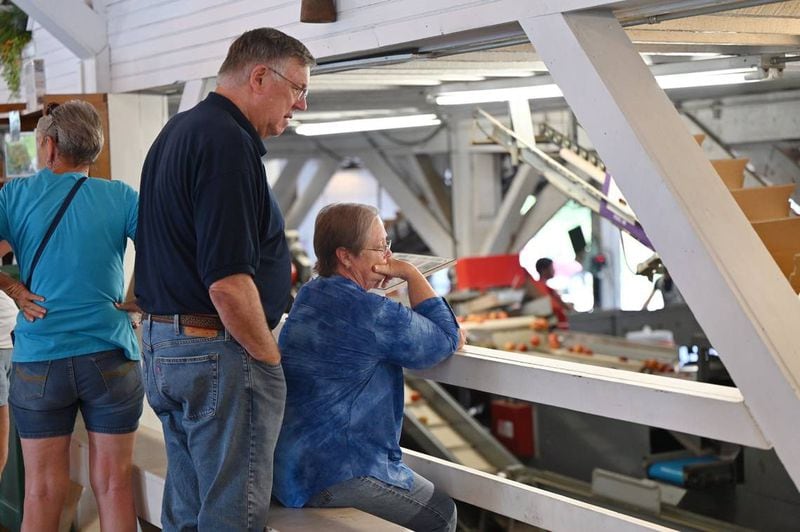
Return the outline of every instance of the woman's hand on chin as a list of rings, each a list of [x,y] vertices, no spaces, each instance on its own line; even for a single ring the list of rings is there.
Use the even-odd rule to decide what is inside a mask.
[[[416,268],[408,262],[403,261],[392,258],[389,258],[385,264],[375,264],[372,268],[373,272],[380,274],[385,276],[384,284],[394,278],[400,278],[404,280],[408,280],[408,278]]]

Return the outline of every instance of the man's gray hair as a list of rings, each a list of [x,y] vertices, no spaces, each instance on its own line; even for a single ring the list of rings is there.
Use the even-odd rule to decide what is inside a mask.
[[[49,136],[56,142],[60,156],[77,166],[89,165],[95,162],[104,144],[103,126],[100,116],[93,106],[85,101],[71,100],[63,104],[55,106],[37,122],[36,132],[38,136]]]
[[[218,78],[229,79],[239,82],[244,81],[249,74],[249,69],[256,64],[261,63],[269,65],[273,65],[288,59],[294,59],[306,66],[313,66],[316,62],[309,50],[298,40],[274,28],[258,28],[246,32],[239,37],[231,44],[226,57],[218,73]]]

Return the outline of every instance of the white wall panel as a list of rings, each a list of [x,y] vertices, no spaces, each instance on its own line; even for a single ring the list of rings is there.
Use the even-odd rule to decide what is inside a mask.
[[[103,4],[97,0],[99,12],[106,15],[111,66],[111,87],[113,92],[135,91],[187,80],[214,76],[232,39],[248,29],[261,26],[276,27],[302,40],[318,58],[370,50],[413,40],[431,38],[476,28],[511,22],[529,16],[612,3],[612,0],[575,0],[524,2],[510,0],[339,0],[338,5],[338,22],[331,24],[305,24],[299,22],[300,4],[295,0],[107,0]],[[63,47],[41,28],[35,28],[36,55],[45,59],[49,92],[81,92],[80,62],[72,55],[65,57]]]
[[[222,0],[178,0],[157,2],[128,0],[106,3],[112,70],[112,87],[114,91],[134,90],[215,75],[231,40],[247,29],[260,26],[273,26],[303,40],[318,58],[387,46],[410,40],[433,37],[476,27],[513,21],[521,16],[551,10],[547,2],[530,3],[507,0],[454,0],[435,2],[427,0],[342,0],[338,3],[339,19],[338,23],[322,25],[299,23],[299,3],[293,0],[244,0],[229,2]],[[572,0],[564,3],[579,6],[598,2]]]
[[[14,102],[19,100],[16,98],[11,98],[11,95],[4,81],[0,78],[0,102],[5,103]]]
[[[36,23],[33,29],[33,45],[32,57],[44,59],[45,65],[46,92],[50,94],[82,93],[81,62],[78,57],[68,50],[48,32]]]

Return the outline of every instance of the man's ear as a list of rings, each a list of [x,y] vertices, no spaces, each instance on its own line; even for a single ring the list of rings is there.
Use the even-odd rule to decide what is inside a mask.
[[[266,65],[261,64],[257,64],[251,68],[248,81],[251,88],[256,91],[260,91],[262,88],[265,81],[265,77],[270,74],[270,72]]]

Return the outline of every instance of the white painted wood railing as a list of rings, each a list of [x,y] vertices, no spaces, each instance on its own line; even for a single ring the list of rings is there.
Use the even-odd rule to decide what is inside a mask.
[[[413,373],[419,376],[446,383],[520,399],[623,420],[671,429],[761,448],[768,448],[769,444],[751,418],[737,389],[556,360],[547,358],[467,346],[447,361],[432,369]],[[405,460],[413,468],[429,478],[455,498],[531,525],[551,530],[669,530],[661,526],[614,511],[411,451],[405,451]],[[162,438],[150,428],[142,427],[135,451],[135,478],[138,512],[147,522],[159,523],[160,510],[166,464]],[[77,437],[73,446],[72,479],[87,486],[88,452],[84,441]]]

